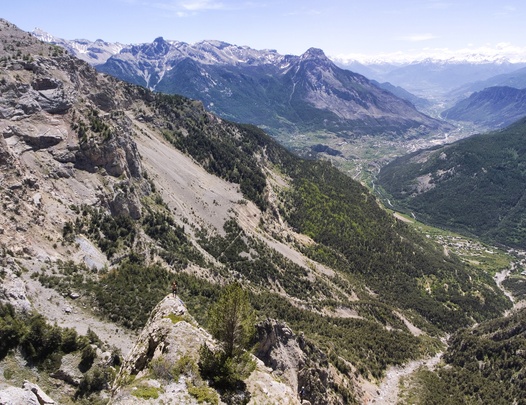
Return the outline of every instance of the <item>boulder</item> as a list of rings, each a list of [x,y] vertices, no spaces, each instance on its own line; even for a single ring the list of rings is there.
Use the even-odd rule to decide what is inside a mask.
[[[3,390],[0,390],[0,404],[5,405],[22,405],[20,404],[29,405],[40,405],[37,396],[33,392],[26,390],[22,388],[13,387],[9,387]]]
[[[75,386],[79,386],[80,382],[83,377],[83,375],[79,368],[80,363],[81,359],[79,354],[67,354],[62,357],[60,367],[54,372],[50,376],[57,379],[61,380],[71,385]]]
[[[59,133],[51,133],[47,132],[43,134],[30,134],[26,133],[22,134],[22,138],[25,143],[30,146],[35,150],[46,149],[56,145],[63,141],[63,136]]]
[[[32,88],[37,91],[36,100],[42,110],[52,114],[63,114],[67,112],[72,105],[72,100],[65,93],[63,89],[63,83],[54,78],[46,77],[40,77],[32,82]]]
[[[51,89],[39,91],[36,101],[41,109],[51,114],[65,114],[71,107],[73,103],[72,101],[65,93],[62,89]]]
[[[23,388],[27,391],[29,391],[33,393],[37,398],[40,405],[55,404],[55,401],[48,396],[38,385],[30,382],[26,380],[23,384]]]

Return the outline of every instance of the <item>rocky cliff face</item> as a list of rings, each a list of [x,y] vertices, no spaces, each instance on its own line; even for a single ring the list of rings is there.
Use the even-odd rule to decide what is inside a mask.
[[[2,43],[3,72],[0,84],[0,163],[2,167],[2,199],[4,206],[13,216],[2,216],[0,227],[4,230],[0,236],[1,243],[12,251],[27,250],[38,254],[35,250],[51,245],[49,241],[40,243],[46,230],[56,234],[61,234],[61,222],[57,218],[66,219],[72,215],[71,206],[101,202],[114,213],[128,213],[135,218],[140,217],[140,196],[148,193],[148,184],[142,177],[142,168],[129,123],[124,116],[111,116],[105,112],[119,107],[124,108],[129,102],[129,95],[116,89],[114,80],[100,76],[90,66],[63,53],[62,49],[41,43],[3,22],[2,29],[12,32],[11,41]],[[21,52],[17,47],[24,50],[26,56],[13,60],[9,55]],[[122,197],[124,185],[135,190]],[[98,189],[97,195],[92,193],[93,188]]]
[[[189,393],[188,387],[198,386],[211,392],[210,397],[219,401],[219,395],[197,376],[198,349],[205,343],[210,347],[215,347],[218,343],[205,331],[199,327],[178,296],[168,295],[156,307],[132,350],[125,360],[116,379],[112,400],[113,404],[150,403],[149,400],[141,400],[138,392],[146,387],[152,388],[158,392],[157,401],[167,404],[198,404],[197,398]],[[279,403],[292,405],[300,403],[294,386],[288,380],[284,382],[258,359],[256,369],[246,382],[249,400],[249,404]],[[289,372],[288,368],[293,364],[282,365],[282,371]],[[293,354],[286,354],[289,359]]]
[[[302,400],[315,404],[341,404],[341,396],[334,395],[335,391],[340,393],[345,392],[350,396],[356,387],[347,384],[353,384],[353,382],[343,378],[336,368],[329,363],[326,354],[319,350],[302,335],[297,335],[284,323],[269,319],[257,325],[258,342],[255,354],[264,364],[272,369],[274,375],[283,380],[297,392]]]

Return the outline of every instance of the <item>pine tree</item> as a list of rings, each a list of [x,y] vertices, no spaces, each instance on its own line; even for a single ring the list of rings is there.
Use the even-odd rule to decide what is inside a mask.
[[[226,356],[230,358],[240,354],[247,346],[255,332],[254,324],[256,320],[254,311],[251,306],[248,297],[248,293],[237,283],[233,283],[225,288],[216,304],[211,309],[209,315],[209,329],[212,335],[221,342]]]

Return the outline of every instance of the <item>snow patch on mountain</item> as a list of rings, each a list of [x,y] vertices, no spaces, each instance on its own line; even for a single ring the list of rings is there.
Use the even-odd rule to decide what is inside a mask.
[[[92,41],[85,39],[65,40],[54,36],[38,28],[36,28],[31,34],[43,42],[59,45],[75,56],[95,66],[104,63],[112,56],[118,53],[127,46],[123,44],[107,42],[101,39],[99,39]]]

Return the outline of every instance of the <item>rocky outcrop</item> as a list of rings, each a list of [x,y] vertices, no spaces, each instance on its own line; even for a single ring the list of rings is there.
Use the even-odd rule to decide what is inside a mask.
[[[298,392],[298,372],[306,365],[307,357],[301,348],[297,338],[289,327],[282,323],[272,320],[268,320],[259,324],[257,328],[258,338],[259,344],[255,355],[264,362],[264,364],[274,370],[274,373],[285,379],[294,390]]]
[[[23,388],[28,391],[32,392],[36,397],[40,405],[53,404],[55,404],[55,401],[48,396],[37,384],[32,383],[28,381],[24,381]]]
[[[62,356],[60,367],[49,375],[52,377],[63,381],[73,386],[78,387],[83,377],[83,373],[80,371],[79,366],[81,362],[81,356],[77,353],[73,353]]]
[[[21,270],[15,262],[10,258],[0,258],[0,267],[3,271],[3,277],[0,284],[0,303],[12,305],[16,312],[23,313],[29,313],[31,310],[31,304],[27,296],[26,284],[18,274],[20,274]]]
[[[111,78],[101,76],[90,66],[67,55],[61,55],[56,49],[45,47],[42,52],[42,45],[7,23],[3,22],[5,30],[10,30],[9,41],[28,46],[23,55],[32,54],[30,58],[13,56],[2,62],[5,73],[0,81],[0,166],[5,167],[0,178],[5,186],[14,179],[22,180],[26,173],[37,172],[45,185],[48,179],[61,180],[53,185],[52,195],[40,192],[35,204],[27,200],[26,182],[20,180],[10,188],[12,196],[0,195],[5,203],[24,218],[15,225],[9,218],[6,222],[6,234],[13,225],[28,232],[36,221],[30,221],[31,215],[37,217],[40,212],[45,212],[54,201],[61,205],[65,201],[69,201],[68,207],[87,203],[81,195],[92,194],[95,202],[115,215],[122,215],[137,219],[141,218],[142,208],[141,198],[150,193],[149,183],[144,179],[141,161],[133,136],[135,130],[132,122],[123,111],[130,105],[129,91]],[[63,226],[58,219],[67,221],[67,210],[56,211],[52,221],[60,233]],[[12,239],[20,235],[11,231],[9,240],[0,240],[2,244],[13,244]],[[79,125],[83,126],[85,136],[81,136],[78,130]],[[39,221],[40,226],[45,219],[44,214]],[[31,52],[32,47],[38,48],[38,52]],[[4,50],[8,48],[7,42],[3,42]],[[17,241],[15,246],[21,246],[22,241]],[[96,195],[87,189],[97,190]],[[15,202],[9,205],[7,198]],[[58,54],[48,55],[45,51]],[[0,219],[0,229],[4,225]]]
[[[31,84],[19,83],[12,83],[1,85],[2,93],[0,100],[2,106],[0,109],[0,118],[10,118],[28,116],[43,111],[53,114],[64,114],[73,106],[73,95],[67,93],[62,84],[54,79],[50,78],[40,78]]]
[[[32,88],[38,92],[37,100],[42,110],[52,114],[64,114],[71,108],[73,101],[70,95],[67,95],[63,88],[63,83],[55,78],[49,77],[40,77],[32,82]]]
[[[177,381],[168,381],[152,375],[152,364],[166,364],[170,370],[176,362],[183,357],[191,359],[196,365],[199,358],[199,348],[205,343],[212,348],[216,347],[216,343],[210,335],[196,324],[195,320],[189,315],[182,301],[177,297],[169,295],[159,303],[153,311],[148,322],[139,337],[133,349],[125,360],[116,379],[112,404],[137,404],[146,403],[133,395],[134,388],[126,385],[127,380],[141,381],[148,386],[158,388],[161,393],[158,399],[166,404],[197,404],[197,400],[188,394],[187,384],[191,384],[187,376],[183,376]],[[300,403],[296,392],[291,386],[272,373],[271,369],[265,366],[261,360],[256,359],[256,369],[245,382],[249,396],[251,405],[267,404],[296,405]]]
[[[0,404],[5,405],[16,405],[20,404],[31,405],[40,405],[38,399],[35,394],[30,391],[26,390],[22,388],[14,387],[9,387],[0,391]]]
[[[341,380],[336,371],[331,367],[325,354],[305,339],[303,335],[295,335],[291,329],[285,324],[271,319],[267,320],[257,325],[258,344],[256,356],[272,369],[274,374],[285,380],[299,395],[305,404],[344,404],[346,399],[337,392],[346,389],[342,380],[338,385],[335,380]]]
[[[3,138],[17,137],[33,149],[37,150],[50,148],[58,144],[64,140],[64,136],[57,131],[54,131],[50,128],[44,131],[39,131],[35,127],[33,131],[27,131],[20,127],[15,125],[9,125],[3,132]]]
[[[202,330],[196,327],[195,320],[190,316],[181,300],[177,297],[169,295],[158,304],[153,311],[145,327],[141,333],[133,349],[126,359],[121,368],[120,374],[135,375],[139,377],[145,374],[145,369],[152,360],[162,356],[168,361],[174,363],[181,355],[180,349],[192,349],[192,355],[197,355],[197,350],[203,343],[212,344],[212,338]]]

